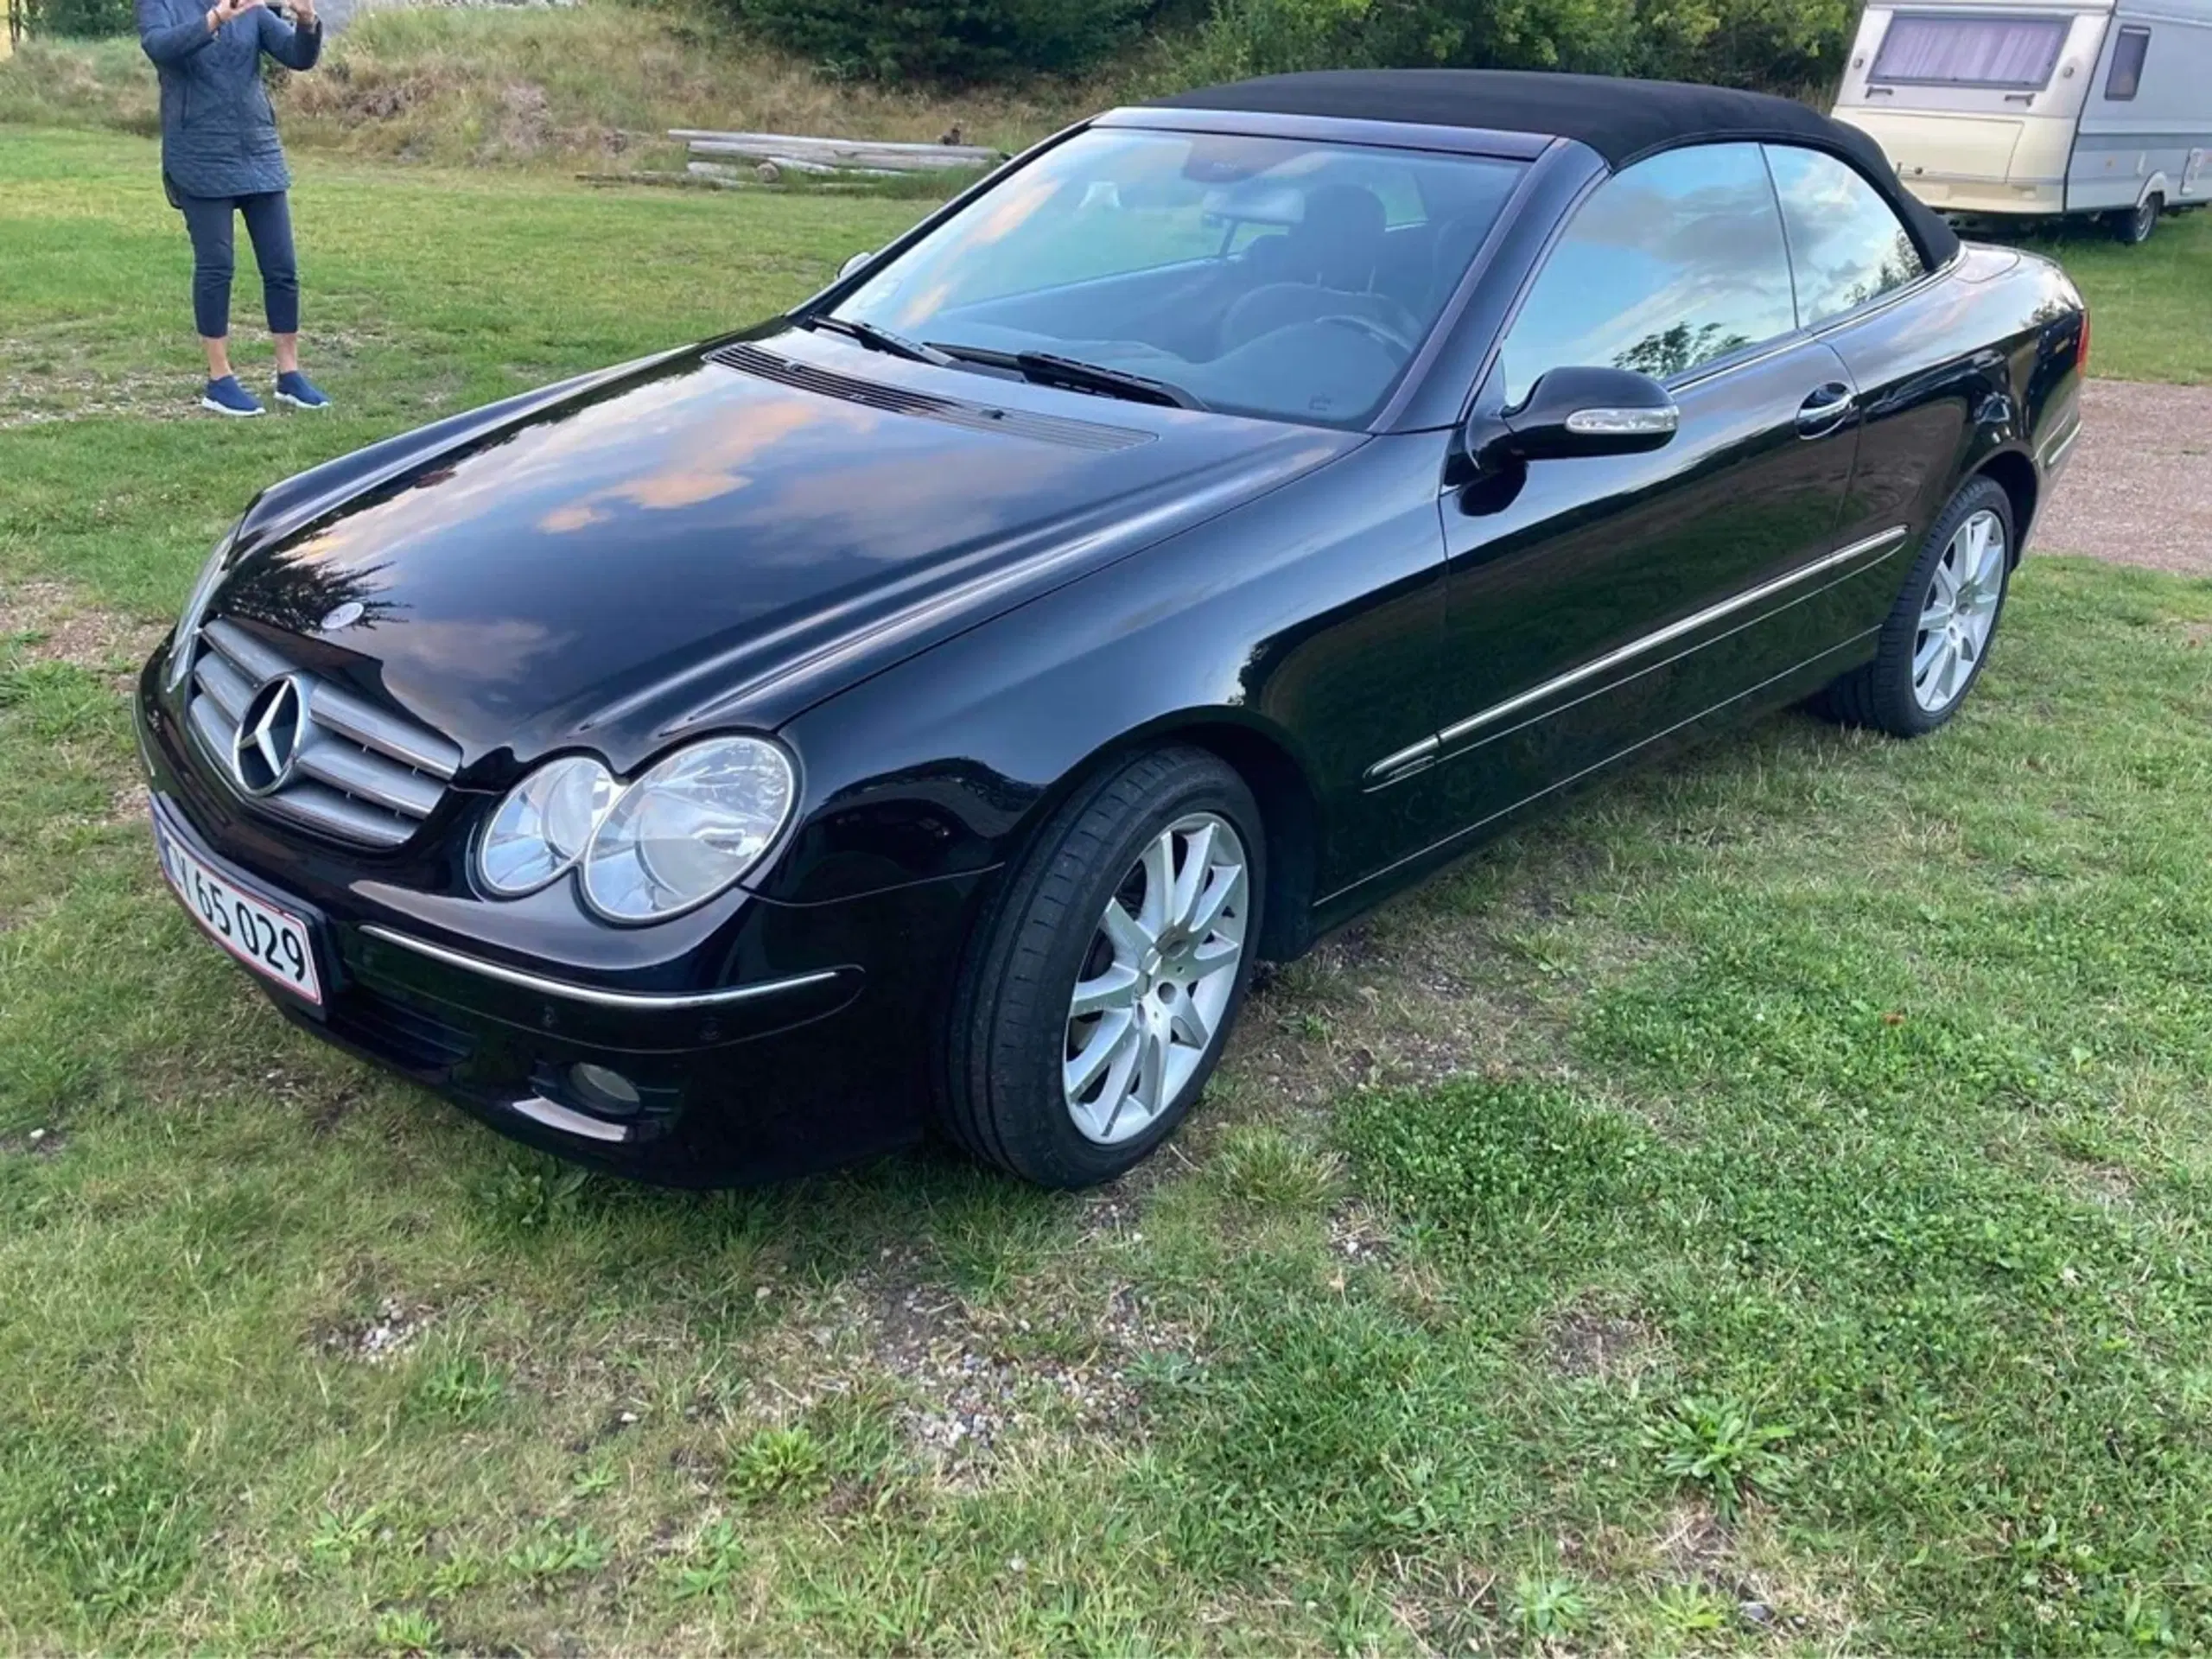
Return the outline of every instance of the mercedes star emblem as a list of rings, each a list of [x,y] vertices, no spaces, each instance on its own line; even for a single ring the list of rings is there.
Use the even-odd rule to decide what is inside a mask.
[[[365,606],[359,601],[347,601],[337,606],[321,618],[319,631],[325,632],[334,632],[351,626],[361,620],[365,613]]]
[[[232,767],[239,785],[251,796],[264,798],[287,784],[307,738],[308,693],[296,676],[284,676],[263,683],[248,700],[232,745]]]

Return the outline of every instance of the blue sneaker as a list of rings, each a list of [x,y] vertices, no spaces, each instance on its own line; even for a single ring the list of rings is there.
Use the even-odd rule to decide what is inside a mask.
[[[255,416],[264,413],[263,406],[245,390],[233,374],[207,382],[200,401],[202,408],[229,416]]]
[[[302,410],[323,410],[330,407],[330,399],[299,371],[278,374],[276,383],[275,397],[279,404]]]

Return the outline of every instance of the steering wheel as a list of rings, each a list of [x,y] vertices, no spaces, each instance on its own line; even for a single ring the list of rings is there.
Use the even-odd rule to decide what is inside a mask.
[[[1315,325],[1338,325],[1353,328],[1385,346],[1409,356],[1417,349],[1418,342],[1398,330],[1376,319],[1354,314],[1332,314],[1314,320]]]

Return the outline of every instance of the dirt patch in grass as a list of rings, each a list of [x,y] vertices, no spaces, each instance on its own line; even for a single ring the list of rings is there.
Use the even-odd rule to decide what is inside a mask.
[[[1483,1654],[1497,1651],[1497,1623],[1500,1574],[1465,1560],[1430,1564],[1408,1556],[1394,1556],[1390,1561],[1391,1580],[1384,1587],[1391,1616],[1427,1655]]]
[[[13,649],[30,661],[59,662],[107,677],[126,686],[164,631],[163,625],[93,606],[68,584],[39,580],[12,581],[0,590],[0,644],[12,643]]]
[[[307,1122],[311,1134],[318,1137],[331,1135],[360,1107],[365,1097],[365,1090],[352,1081],[333,1084],[313,1099]]]
[[[1675,1580],[1732,1591],[1743,1588],[1734,1559],[1734,1538],[1727,1524],[1703,1501],[1681,1503],[1671,1511],[1656,1548],[1656,1554]]]
[[[1133,1288],[1117,1286],[1087,1308],[1070,1308],[1063,1299],[1020,1297],[1021,1307],[1056,1306],[1069,1314],[1065,1322],[1046,1330],[1008,1307],[979,1306],[923,1273],[917,1257],[895,1255],[841,1281],[803,1313],[767,1334],[760,1345],[761,1414],[774,1421],[796,1419],[829,1399],[887,1385],[899,1403],[894,1414],[909,1452],[959,1490],[982,1486],[998,1457],[1043,1436],[1134,1428],[1139,1411],[1134,1368],[1150,1357],[1198,1357],[1194,1334],[1153,1314]]]
[[[1332,1252],[1351,1261],[1370,1265],[1387,1265],[1395,1255],[1388,1227],[1364,1203],[1351,1199],[1339,1205],[1330,1213],[1329,1238]]]
[[[1171,1139],[1158,1154],[1111,1183],[1082,1196],[1079,1228],[1086,1242],[1112,1236],[1141,1236],[1139,1229],[1146,1205],[1159,1186],[1192,1165],[1187,1152]]]
[[[1279,969],[1254,996],[1230,1045],[1224,1096],[1237,1104],[1265,1103],[1268,1109],[1319,1110],[1350,1090],[1428,1085],[1461,1073],[1493,1069],[1543,1026],[1541,1006],[1513,988],[1465,971],[1475,955],[1497,952],[1493,919],[1426,912],[1402,906],[1407,934],[1385,945],[1357,927],[1323,942],[1311,955]]]
[[[1578,1547],[1561,1550],[1569,1559],[1579,1556],[1590,1572],[1617,1585],[1636,1585],[1647,1592],[1658,1584],[1697,1592],[1716,1606],[1739,1641],[1767,1638],[1825,1652],[1850,1652],[1859,1623],[1846,1594],[1810,1573],[1782,1548],[1770,1516],[1755,1509],[1726,1521],[1703,1497],[1688,1497],[1669,1507],[1655,1529],[1602,1527]],[[1717,1647],[1727,1645],[1728,1631],[1716,1627],[1709,1637]]]
[[[1663,1338],[1648,1325],[1629,1313],[1586,1300],[1573,1302],[1559,1311],[1542,1330],[1541,1345],[1545,1361],[1553,1373],[1569,1379],[1624,1380],[1645,1374],[1662,1363],[1667,1354]]]
[[[2115,1207],[2129,1204],[2136,1196],[2136,1176],[2124,1166],[2101,1160],[2068,1154],[2059,1165],[2059,1178],[2065,1189],[2101,1206]]]
[[[189,367],[168,368],[140,364],[118,368],[98,359],[106,344],[76,324],[55,324],[26,336],[0,337],[0,364],[7,367],[0,385],[0,429],[111,415],[168,421],[203,415],[197,402],[198,381]]]

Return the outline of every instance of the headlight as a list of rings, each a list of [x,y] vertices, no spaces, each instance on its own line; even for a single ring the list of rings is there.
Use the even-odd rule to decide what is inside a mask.
[[[607,919],[623,922],[654,921],[693,908],[728,887],[760,861],[782,830],[793,808],[797,783],[791,761],[780,747],[761,739],[738,737],[709,741],[678,752],[651,768],[623,792],[598,829],[582,861],[583,888],[589,906]]]
[[[570,755],[542,766],[507,794],[489,823],[479,849],[479,869],[487,887],[502,897],[518,897],[540,889],[569,870],[582,855],[620,791],[615,780],[596,760]]]
[[[194,658],[194,645],[207,608],[223,575],[226,558],[244,522],[243,518],[215,545],[196,581],[170,639],[169,658],[165,677],[166,690],[173,694],[182,685]]]

